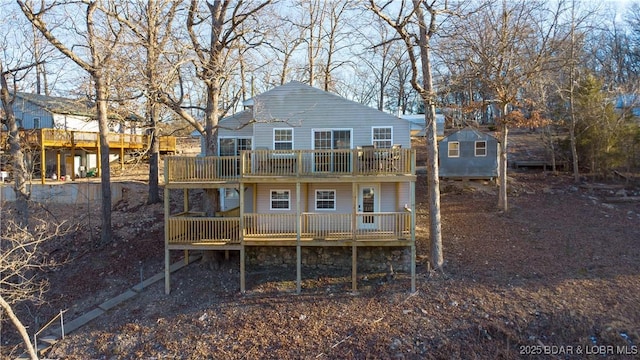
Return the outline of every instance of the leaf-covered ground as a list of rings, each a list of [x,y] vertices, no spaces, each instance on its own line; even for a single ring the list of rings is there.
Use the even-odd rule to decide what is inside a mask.
[[[496,211],[496,188],[482,182],[443,182],[441,199],[445,265],[443,273],[428,270],[428,218],[425,191],[418,191],[418,269],[417,292],[411,294],[409,274],[360,273],[358,294],[351,294],[350,269],[303,269],[303,292],[295,295],[295,267],[248,268],[247,295],[239,294],[238,258],[233,256],[216,272],[196,262],[172,275],[172,293],[165,296],[162,282],[155,284],[140,295],[63,339],[46,356],[50,358],[73,359],[394,359],[553,358],[640,358],[640,204],[636,202],[605,203],[604,199],[616,195],[614,190],[592,190],[573,185],[569,176],[532,172],[510,172],[510,212]],[[68,307],[67,318],[74,318],[163,268],[162,205],[145,205],[145,186],[132,183],[128,197],[115,207],[113,222],[118,236],[114,243],[100,249],[90,244],[86,230],[100,225],[96,212],[89,221],[87,208],[67,212],[81,218],[84,230],[57,247],[50,256],[73,260],[47,273],[51,283],[47,304],[36,309],[42,318]],[[2,355],[22,352],[9,324],[3,323]],[[32,327],[35,312],[22,312]],[[417,187],[427,186],[422,176]]]

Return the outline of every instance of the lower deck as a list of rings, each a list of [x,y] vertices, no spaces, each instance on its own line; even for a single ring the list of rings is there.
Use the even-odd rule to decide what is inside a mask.
[[[292,247],[300,245],[304,247],[309,246],[321,247],[342,246],[357,246],[361,247],[380,246],[399,247],[410,246],[411,242],[409,237],[398,237],[394,234],[390,232],[374,232],[349,239],[350,233],[343,233],[337,232],[321,236],[314,233],[305,233],[300,235],[300,241],[298,241],[296,233],[283,233],[265,234],[254,236],[247,236],[243,241],[231,239],[200,239],[196,241],[181,241],[177,239],[167,245],[170,250],[239,250],[243,247],[260,246],[279,246]]]

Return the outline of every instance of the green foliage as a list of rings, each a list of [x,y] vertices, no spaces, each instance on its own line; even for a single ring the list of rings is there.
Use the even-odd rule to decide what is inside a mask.
[[[581,165],[593,173],[602,176],[606,176],[613,170],[622,168],[629,169],[637,159],[638,144],[637,140],[638,126],[630,117],[616,113],[614,106],[614,99],[603,90],[602,81],[589,74],[579,82],[575,98],[577,150]],[[636,156],[630,156],[635,152]]]

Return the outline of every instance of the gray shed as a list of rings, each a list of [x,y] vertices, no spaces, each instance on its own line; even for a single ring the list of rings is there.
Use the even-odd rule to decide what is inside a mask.
[[[439,177],[444,178],[479,179],[490,179],[497,178],[499,173],[499,145],[498,141],[495,137],[472,128],[466,128],[449,135],[443,138],[439,143]]]

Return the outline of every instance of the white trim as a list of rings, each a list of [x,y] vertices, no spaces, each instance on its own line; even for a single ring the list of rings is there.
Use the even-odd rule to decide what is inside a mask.
[[[337,191],[334,189],[317,189],[315,190],[314,191],[314,198],[315,210],[318,211],[336,211],[337,209]],[[321,192],[319,191],[329,192],[333,192],[333,208],[318,208],[318,192]],[[328,200],[322,199],[324,200],[322,201],[330,201]]]
[[[394,143],[393,130],[393,126],[373,126],[371,129],[371,144],[374,145],[376,144],[376,140],[374,139],[374,133],[376,129],[390,129],[390,139],[388,139],[389,143],[389,147],[388,148],[392,147]],[[377,141],[381,142],[383,141],[387,141],[386,139],[384,140],[377,140]]]
[[[315,151],[315,133],[318,132],[331,132],[332,134],[332,149],[333,147],[333,138],[334,134],[332,133],[335,131],[349,131],[350,135],[350,142],[349,149],[354,149],[353,132],[354,132],[353,128],[312,128],[311,131],[311,149]]]
[[[295,150],[295,142],[294,144],[295,137],[294,128],[292,127],[289,127],[285,128],[273,128],[272,135],[272,149],[276,151],[276,148],[275,143],[276,145],[275,135],[276,131],[281,130],[287,130],[291,131],[291,150]]]
[[[487,148],[488,144],[486,140],[479,140],[474,142],[474,156],[477,157],[486,157],[487,155]],[[479,155],[478,152],[479,148],[477,147],[478,143],[484,143],[484,147],[479,149],[483,149],[484,150],[484,154]]]
[[[449,141],[447,144],[447,157],[452,158],[459,158],[460,156],[460,142],[458,141]],[[453,144],[457,144],[457,153],[456,155],[452,155],[451,152],[452,151],[451,146]]]
[[[374,208],[372,214],[376,214],[380,213],[381,189],[380,184],[359,184],[358,189],[358,197],[357,195],[358,203],[358,214],[366,214],[362,211],[363,201],[362,192],[363,188],[373,188],[374,200]],[[358,216],[358,229],[376,229],[378,226],[377,217],[374,216],[374,223],[362,223],[363,216]]]
[[[270,189],[269,192],[269,202],[270,210],[291,210],[291,190],[289,189]],[[274,192],[283,192],[288,194],[288,199],[286,200],[288,203],[288,207],[286,208],[274,208],[273,205],[273,200],[274,202],[273,196],[272,198]],[[278,199],[280,200],[275,200],[278,201],[285,201],[282,199]]]

